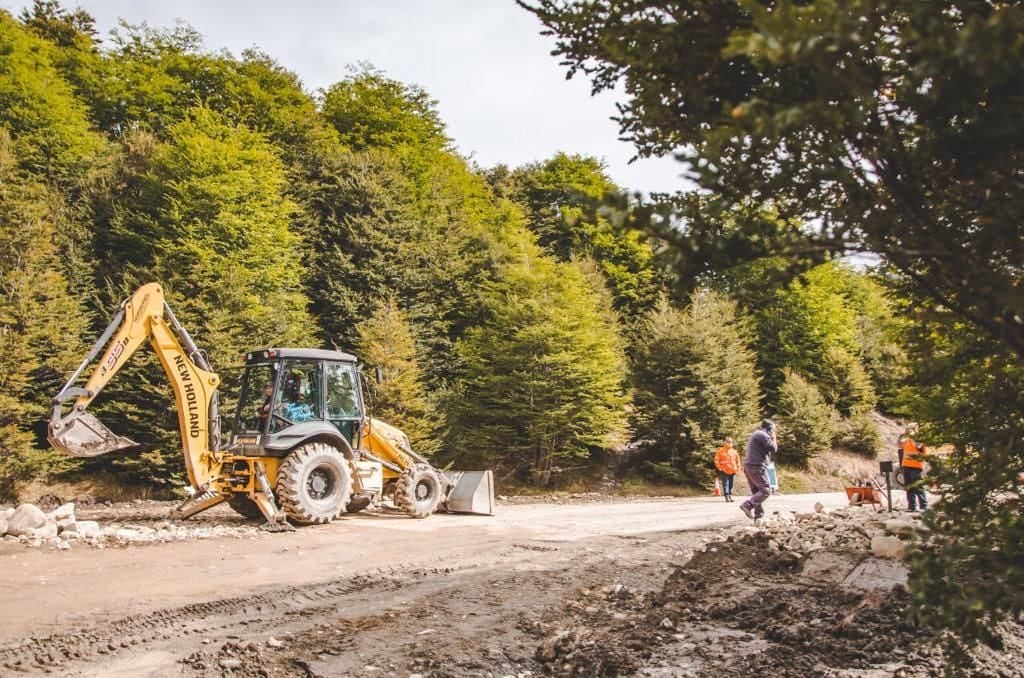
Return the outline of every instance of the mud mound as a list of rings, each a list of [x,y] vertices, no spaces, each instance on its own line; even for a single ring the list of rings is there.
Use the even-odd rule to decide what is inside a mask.
[[[818,583],[800,576],[801,558],[792,552],[776,552],[769,547],[769,536],[760,532],[709,545],[668,577],[661,590],[651,595],[620,588],[603,594],[614,613],[593,615],[582,625],[550,634],[537,649],[536,658],[550,672],[561,675],[630,675],[642,670],[647,675],[659,675],[658,662],[667,674],[741,676],[762,673],[784,676],[835,674],[850,670],[895,670],[913,647],[930,637],[928,633],[904,622],[908,596],[900,587],[889,591],[866,591]]]
[[[736,631],[755,634],[770,642],[757,663],[783,675],[809,675],[827,670],[870,669],[901,661],[909,648],[915,647],[930,636],[928,632],[910,625],[904,620],[909,595],[898,586],[888,591],[866,591],[811,582],[796,576],[800,568],[799,560],[791,553],[774,553],[769,550],[767,535],[753,534],[696,556],[685,566],[669,577],[657,601],[662,609],[684,606],[692,611],[687,622],[709,622]],[[649,622],[659,615],[648,615]]]

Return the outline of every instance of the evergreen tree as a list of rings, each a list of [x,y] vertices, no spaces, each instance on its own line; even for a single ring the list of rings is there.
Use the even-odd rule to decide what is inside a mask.
[[[547,161],[525,165],[512,171],[500,166],[488,172],[488,178],[498,195],[511,199],[525,210],[528,226],[537,236],[539,243],[560,260],[565,261],[587,257],[597,261],[613,294],[615,308],[634,324],[654,307],[662,286],[654,265],[654,253],[650,243],[639,231],[617,228],[593,209],[608,196],[622,191],[607,175],[604,164],[596,158],[558,153]]]
[[[342,346],[356,343],[355,324],[372,313],[374,300],[394,296],[411,321],[421,353],[433,357],[424,366],[425,377],[432,388],[443,387],[452,376],[453,342],[482,317],[479,290],[509,250],[507,242],[522,225],[517,209],[496,200],[485,182],[468,168],[466,161],[446,150],[443,131],[431,100],[420,90],[365,72],[336,85],[324,111],[350,147],[365,149],[357,152],[338,151],[321,157],[299,197],[308,216],[310,295],[326,336]],[[355,119],[365,120],[365,127],[351,127]]]
[[[0,126],[9,132],[20,167],[48,185],[51,204],[48,218],[53,223],[60,250],[62,271],[72,293],[84,298],[94,297],[92,245],[93,200],[107,188],[114,151],[101,135],[90,128],[87,107],[75,97],[73,89],[62,75],[63,51],[16,22],[0,9]],[[75,31],[86,30],[83,19],[76,14],[63,20],[67,32],[52,28],[53,39],[70,40]]]
[[[852,415],[837,425],[835,445],[844,447],[849,450],[873,459],[883,450],[883,443],[878,426],[868,412],[860,412]]]
[[[942,498],[924,514],[926,523],[933,531],[926,546],[912,559],[911,600],[916,619],[956,631],[962,637],[997,645],[1001,643],[998,625],[1003,618],[1015,619],[1024,605],[1024,514],[1020,497],[1024,496],[1024,445],[1024,368],[1016,355],[963,322],[950,326],[940,321],[942,310],[909,299],[906,312],[912,319],[910,347],[912,382],[900,392],[906,409],[917,414],[922,425],[919,438],[934,449],[940,443],[953,445],[955,451],[947,457],[929,459],[928,482],[943,488]]]
[[[765,375],[765,392],[770,401],[781,386],[784,367],[796,370],[814,383],[830,403],[846,415],[873,408],[877,400],[875,384],[888,389],[893,388],[894,374],[898,375],[902,354],[895,337],[898,327],[888,299],[881,287],[866,275],[838,262],[829,262],[790,279],[789,263],[780,257],[743,264],[723,272],[714,279],[715,285],[732,293],[753,319],[757,334],[758,362]]]
[[[427,395],[417,355],[413,332],[405,316],[394,299],[385,299],[376,305],[373,315],[358,325],[358,355],[366,365],[381,367],[381,382],[371,384],[373,416],[398,427],[407,434],[414,451],[424,455],[431,455],[440,448],[438,433],[444,425]]]
[[[469,330],[457,348],[462,369],[459,383],[449,402],[451,427],[448,449],[457,450],[463,463],[470,461],[486,466],[500,466],[541,486],[549,483],[559,463],[586,458],[591,451],[605,446],[623,427],[625,397],[621,389],[626,365],[615,321],[607,315],[605,297],[589,283],[586,274],[573,264],[559,264],[541,254],[529,240],[523,244],[517,260],[503,267],[497,280],[486,287],[487,321]]]
[[[101,137],[91,131],[86,107],[76,99],[71,88],[53,64],[59,53],[52,45],[23,27],[5,11],[0,10],[0,126],[8,130],[14,144],[14,151],[21,167],[48,181],[56,182],[65,188],[76,186],[92,164],[98,164],[105,147]]]
[[[330,87],[323,96],[322,115],[339,132],[343,146],[355,151],[373,148],[431,150],[447,150],[451,145],[437,109],[437,102],[419,86],[405,84],[387,77],[366,64],[344,80]]]
[[[779,430],[779,450],[778,457],[780,461],[798,466],[806,466],[810,459],[830,449],[836,430],[838,414],[824,399],[816,386],[793,370],[786,368],[783,372],[784,380],[779,392],[777,407]]]
[[[195,328],[194,337],[210,350],[214,363],[227,364],[248,348],[270,345],[296,345],[311,342],[299,255],[300,239],[291,229],[289,220],[296,207],[285,197],[286,175],[280,159],[262,135],[229,123],[209,109],[200,108],[170,130],[168,142],[154,149],[145,178],[154,201],[137,207],[137,222],[152,239],[146,243],[152,250],[152,268],[147,272],[163,283],[182,323]]]
[[[707,470],[705,452],[727,435],[739,436],[751,428],[759,418],[759,377],[754,354],[750,348],[751,331],[747,320],[738,315],[736,304],[720,293],[702,289],[695,293],[689,306],[681,312],[663,299],[646,324],[633,361],[634,401],[633,422],[637,438],[651,441],[654,462],[663,464],[653,467],[660,479],[702,481]]]
[[[877,398],[868,373],[857,358],[843,349],[836,347],[831,347],[826,350],[821,364],[817,370],[817,381],[827,401],[831,404],[845,417],[850,417],[868,412],[874,408]]]
[[[7,500],[16,498],[18,482],[64,469],[71,465],[70,460],[47,450],[40,424],[47,416],[49,402],[63,383],[65,376],[80,360],[88,318],[78,300],[70,291],[61,269],[62,253],[50,213],[54,201],[47,188],[19,171],[13,143],[5,130],[0,129],[0,241],[5,245],[0,250],[0,498]]]
[[[286,174],[281,160],[262,134],[229,123],[210,109],[196,108],[186,120],[169,129],[167,142],[153,144],[141,157],[137,191],[128,194],[118,210],[120,221],[109,235],[117,261],[107,267],[119,271],[112,297],[124,297],[141,282],[159,280],[175,313],[218,371],[235,363],[243,351],[270,345],[309,345],[314,339],[300,263],[300,241],[289,225],[295,207],[285,196]],[[137,357],[97,404],[113,430],[153,447],[147,456],[114,462],[134,478],[165,483],[182,470],[177,419],[166,378],[150,352]],[[223,412],[231,414],[232,373],[222,373],[224,393]]]

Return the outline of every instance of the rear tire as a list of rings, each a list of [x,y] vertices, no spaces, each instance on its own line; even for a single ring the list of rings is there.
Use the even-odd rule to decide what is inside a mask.
[[[238,494],[234,494],[228,501],[229,506],[237,513],[242,516],[249,519],[258,519],[263,517],[262,512],[257,504],[246,495]]]
[[[440,477],[436,470],[426,464],[416,464],[405,470],[397,480],[395,489],[394,502],[397,508],[414,518],[424,518],[434,513],[440,504],[442,496],[442,485]]]
[[[313,442],[299,447],[288,456],[280,468],[277,481],[277,494],[281,508],[293,522],[306,525],[329,523],[343,513],[351,495],[351,475],[348,462],[337,448],[322,442]]]

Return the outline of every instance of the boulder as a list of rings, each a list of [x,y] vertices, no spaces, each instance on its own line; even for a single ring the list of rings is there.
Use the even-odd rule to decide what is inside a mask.
[[[58,529],[56,523],[52,522],[46,522],[42,527],[34,528],[24,533],[27,536],[31,538],[46,539],[52,539],[58,537]]]
[[[8,525],[7,524],[7,520],[5,516],[0,516],[0,538],[6,534]]]
[[[845,586],[868,591],[873,590],[890,590],[895,587],[907,588],[908,572],[906,567],[901,564],[877,558],[868,558],[851,571],[841,583]]]
[[[72,517],[70,518],[64,518],[56,521],[57,527],[60,533],[67,531],[75,531],[76,520]]]
[[[32,504],[21,504],[8,519],[7,533],[16,536],[26,535],[29,531],[45,526],[47,522],[47,517],[45,513],[36,506]]]
[[[793,524],[797,520],[793,512],[787,511],[783,511],[779,512],[776,512],[776,519],[780,524],[785,525],[789,525]]]
[[[94,538],[100,536],[101,532],[98,522],[94,521],[76,521],[75,530],[80,537],[84,539]]]
[[[898,560],[903,560],[906,555],[906,544],[895,536],[876,536],[872,538],[871,545],[872,553],[876,556],[882,558],[888,558]]]
[[[121,528],[116,530],[112,536],[114,536],[118,539],[124,541],[132,541],[139,540],[142,535],[135,530],[128,528]]]
[[[49,513],[49,517],[58,522],[58,524],[61,520],[70,519],[74,520],[75,516],[74,511],[75,505],[71,502],[63,504]]]
[[[853,554],[821,549],[808,553],[802,567],[802,576],[819,582],[837,584],[842,583],[858,564],[858,558]]]
[[[814,505],[814,509],[816,513],[823,513],[825,509],[824,505],[820,502],[816,502]]]
[[[917,525],[913,522],[903,519],[895,518],[885,521],[884,526],[885,531],[891,534],[899,536],[910,536],[914,535],[917,529]]]

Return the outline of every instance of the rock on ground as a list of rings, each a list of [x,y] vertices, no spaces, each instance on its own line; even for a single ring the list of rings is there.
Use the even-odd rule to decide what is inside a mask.
[[[47,522],[47,516],[43,511],[33,504],[21,504],[14,512],[8,520],[7,533],[16,536],[27,535],[29,531],[43,527]]]

